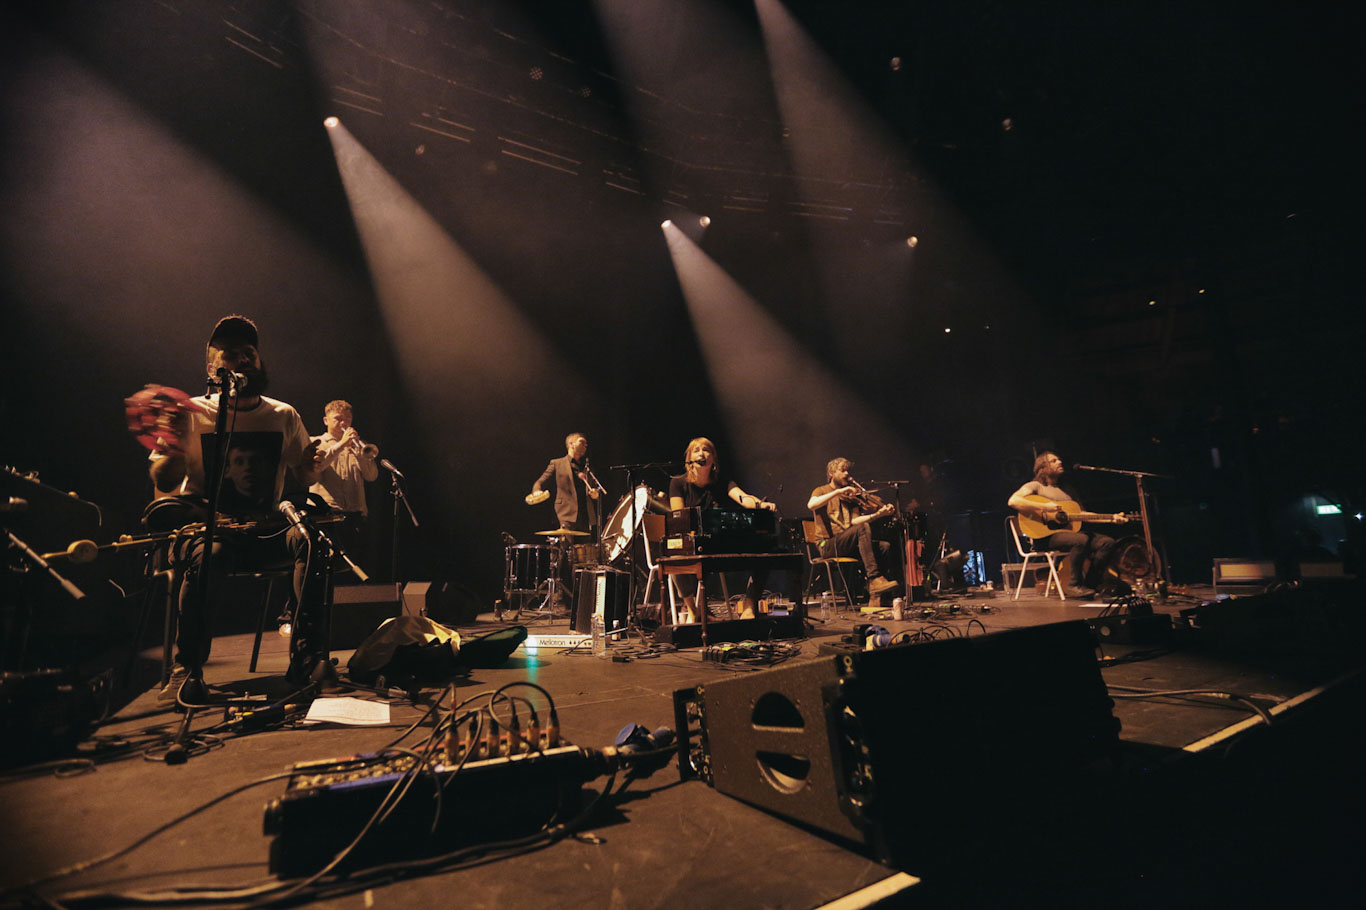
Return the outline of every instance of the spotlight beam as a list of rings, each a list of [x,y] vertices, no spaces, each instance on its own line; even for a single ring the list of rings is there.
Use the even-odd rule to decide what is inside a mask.
[[[490,453],[517,451],[524,445],[527,428],[544,426],[546,390],[555,389],[557,407],[569,422],[586,407],[585,383],[489,276],[476,263],[340,123],[328,129],[382,313],[406,387],[417,406],[413,410],[432,417],[422,436],[432,462],[446,470],[446,493],[450,501],[475,506],[471,499],[508,495],[505,490],[490,491],[488,483],[470,485],[471,478],[488,477]]]
[[[739,285],[674,224],[663,229],[709,374],[736,450],[733,460],[765,496],[776,497],[779,486],[788,486],[779,502],[790,515],[804,510],[806,494],[822,480],[826,460],[841,453],[871,466],[884,465],[887,470],[905,470],[914,463],[911,448],[889,424],[801,346]]]

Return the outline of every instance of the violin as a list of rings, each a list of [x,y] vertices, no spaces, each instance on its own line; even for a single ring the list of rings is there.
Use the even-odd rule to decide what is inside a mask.
[[[846,501],[857,505],[862,512],[874,512],[883,508],[886,504],[885,500],[876,495],[876,491],[867,490],[854,478],[850,476],[848,485],[852,486],[856,489],[852,492],[841,494],[842,498]]]

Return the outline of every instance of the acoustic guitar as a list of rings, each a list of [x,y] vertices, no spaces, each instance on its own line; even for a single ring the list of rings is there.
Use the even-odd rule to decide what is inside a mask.
[[[1096,513],[1083,510],[1079,504],[1073,501],[1058,501],[1036,494],[1031,494],[1022,498],[1032,503],[1058,506],[1058,511],[1049,519],[1044,521],[1022,513],[1018,513],[1018,522],[1021,532],[1032,540],[1043,538],[1056,532],[1065,530],[1078,531],[1083,522],[1118,523],[1134,522],[1140,520],[1138,515],[1131,513]]]

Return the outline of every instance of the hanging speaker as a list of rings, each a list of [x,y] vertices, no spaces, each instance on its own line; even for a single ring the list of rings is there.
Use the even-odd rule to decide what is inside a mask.
[[[1119,727],[1095,658],[1093,636],[1085,623],[1079,621],[825,657],[818,661],[722,680],[674,693],[682,776],[699,776],[719,791],[872,852],[879,859],[898,868],[922,868],[942,857],[947,845],[967,842],[994,818],[1045,811],[1051,783],[1110,757],[1118,742]]]

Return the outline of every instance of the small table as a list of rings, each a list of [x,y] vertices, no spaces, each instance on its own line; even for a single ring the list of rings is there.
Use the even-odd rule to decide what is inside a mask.
[[[802,573],[804,560],[801,553],[761,553],[757,554],[700,554],[665,556],[655,562],[667,582],[669,576],[688,575],[696,576],[698,585],[697,600],[700,605],[698,612],[702,628],[701,633],[703,647],[707,644],[707,612],[704,579],[705,574],[732,571],[781,571]],[[804,611],[804,602],[798,609]]]

